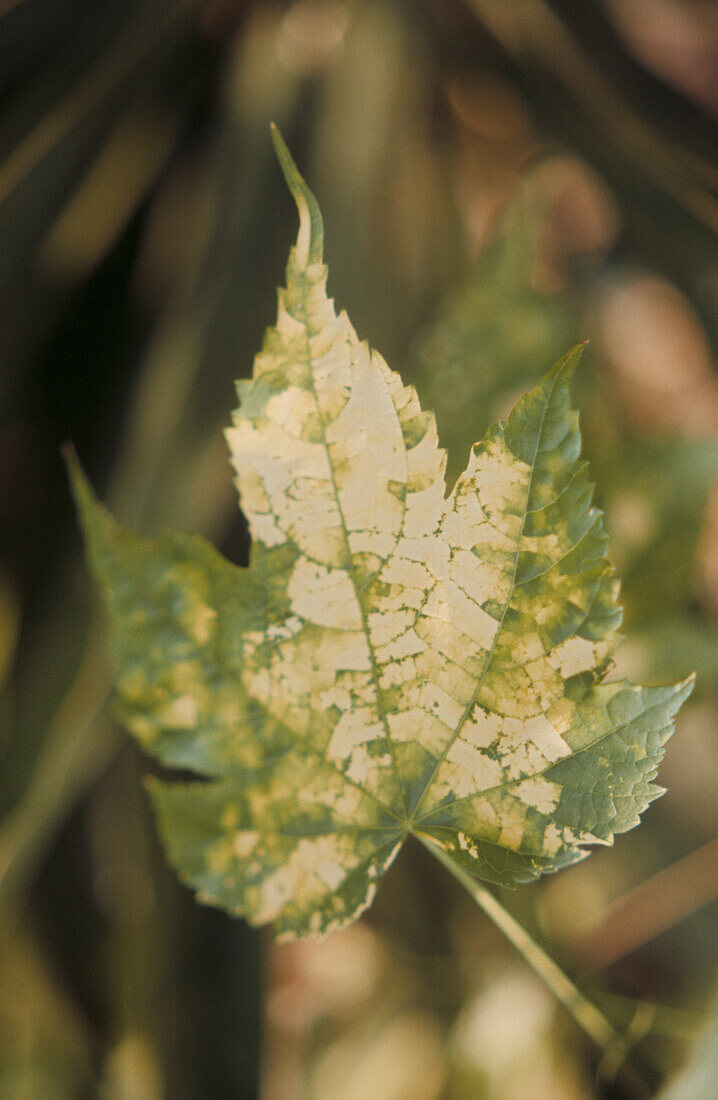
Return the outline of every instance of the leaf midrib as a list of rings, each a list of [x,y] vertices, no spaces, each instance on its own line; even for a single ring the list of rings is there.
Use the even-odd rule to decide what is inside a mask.
[[[307,298],[307,275],[305,270],[300,273],[301,278],[303,323],[306,349],[306,357],[312,393],[314,398],[321,427],[323,443],[327,453],[332,487],[344,541],[349,574],[361,618],[362,627],[369,655],[378,713],[383,726],[391,760],[395,783],[400,793],[405,821],[409,818],[406,796],[398,767],[395,748],[390,730],[379,679],[379,671],[363,604],[360,594],[362,590],[357,580],[344,514],[342,508],[334,470],[329,454],[329,444],[326,437],[326,425],[319,402],[312,366],[313,363],[309,338],[309,332]],[[396,813],[377,796],[372,796],[389,813],[396,817]]]

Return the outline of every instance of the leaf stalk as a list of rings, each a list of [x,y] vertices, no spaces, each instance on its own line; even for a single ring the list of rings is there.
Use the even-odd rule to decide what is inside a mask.
[[[629,1053],[630,1043],[616,1031],[601,1011],[590,1001],[546,952],[483,884],[463,869],[433,841],[417,833],[417,838],[440,861],[507,938],[570,1014],[576,1023],[604,1052],[601,1068],[603,1077],[615,1077]]]

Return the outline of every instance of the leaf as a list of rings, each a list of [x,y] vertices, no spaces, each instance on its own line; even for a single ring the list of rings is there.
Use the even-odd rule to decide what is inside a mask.
[[[463,468],[474,440],[498,417],[504,415],[521,393],[536,382],[543,372],[574,340],[575,320],[562,295],[537,288],[534,277],[542,217],[538,204],[525,198],[508,209],[498,229],[460,285],[440,304],[437,316],[416,339],[410,373],[436,416],[440,438],[448,452],[447,477],[451,485]]]
[[[614,526],[628,528],[624,537],[623,599],[630,614],[631,625],[643,628],[654,620],[692,612],[695,619],[695,595],[698,584],[696,561],[700,532],[708,498],[718,475],[718,440],[711,438],[670,436],[659,438],[644,436],[625,439],[614,449],[609,461],[600,459],[601,485],[609,522],[612,513],[624,519]],[[705,617],[700,627],[705,631],[710,629],[709,620]]]
[[[197,782],[153,781],[150,786],[170,858],[201,898],[261,924],[271,920],[282,937],[323,932],[349,922],[370,904],[380,877],[411,833],[474,876],[507,886],[566,866],[632,826],[660,789],[651,784],[676,712],[692,684],[649,689],[602,681],[618,637],[617,583],[605,558],[606,539],[580,450],[577,414],[570,407],[568,381],[582,349],[575,349],[478,444],[448,499],[433,418],[376,353],[370,351],[326,296],[321,214],[276,130],[276,150],[300,212],[299,237],[290,257],[275,328],[268,330],[251,379],[238,384],[241,405],[226,435],[253,541],[249,568],[236,568],[200,539],[169,533],[148,541],[120,528],[95,499],[75,463],[72,474],[94,571],[104,590],[112,620],[121,720],[164,765],[197,773]]]

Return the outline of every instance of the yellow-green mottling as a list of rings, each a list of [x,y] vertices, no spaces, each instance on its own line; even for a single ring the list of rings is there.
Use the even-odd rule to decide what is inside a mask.
[[[94,498],[78,469],[72,472],[92,562],[111,611],[121,719],[163,764],[197,773],[197,782],[153,781],[150,788],[171,859],[201,899],[292,936],[323,933],[352,921],[371,902],[379,879],[410,832],[441,848],[473,876],[508,885],[569,865],[631,826],[660,789],[652,784],[676,712],[693,685],[645,689],[623,682],[602,682],[620,638],[616,580],[606,559],[606,538],[580,451],[578,419],[569,402],[568,381],[581,349],[575,349],[478,444],[449,498],[432,414],[421,411],[416,394],[364,343],[326,295],[321,214],[276,130],[276,151],[300,212],[300,232],[290,256],[276,324],[266,335],[251,381],[239,382],[240,406],[226,435],[252,543],[249,568],[236,568],[201,540],[172,534],[147,541],[119,528]]]

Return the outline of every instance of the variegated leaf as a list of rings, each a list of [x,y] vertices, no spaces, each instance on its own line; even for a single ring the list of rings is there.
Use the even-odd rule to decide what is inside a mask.
[[[320,212],[277,132],[274,143],[301,217],[275,327],[268,331],[251,380],[239,383],[240,406],[226,435],[252,543],[249,568],[236,568],[201,540],[171,534],[147,541],[119,528],[95,500],[77,468],[74,480],[93,567],[107,598],[112,620],[121,718],[145,748],[166,765],[196,772],[197,782],[153,781],[151,788],[171,860],[202,899],[261,923],[272,920],[281,936],[321,933],[353,920],[371,901],[380,877],[410,833],[448,853],[474,876],[509,885],[570,864],[637,823],[639,814],[660,791],[652,783],[676,711],[692,685],[649,689],[603,680],[618,638],[617,584],[605,557],[606,539],[580,450],[577,414],[570,407],[568,381],[581,349],[575,349],[474,448],[467,468],[448,497],[433,416],[421,410],[416,396],[357,335],[326,295]]]

